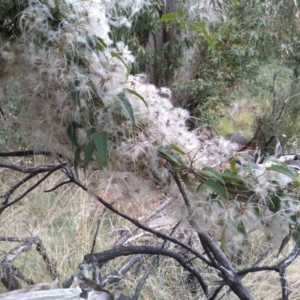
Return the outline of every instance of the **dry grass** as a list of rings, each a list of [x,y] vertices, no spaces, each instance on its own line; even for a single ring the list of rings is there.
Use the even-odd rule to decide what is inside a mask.
[[[238,102],[239,108],[234,116],[230,117],[226,117],[220,120],[220,121],[216,128],[220,135],[225,136],[230,133],[235,132],[239,132],[244,135],[250,138],[253,136],[253,126],[256,116],[260,113],[262,109],[260,103],[250,102],[249,100],[243,99]]]
[[[71,185],[62,187],[51,193],[44,193],[43,191],[51,188],[64,179],[62,174],[53,176],[39,188],[35,190],[18,204],[6,210],[1,216],[1,223],[0,228],[1,236],[31,237],[36,235],[41,238],[51,258],[57,262],[58,271],[62,280],[66,279],[75,272],[78,264],[83,260],[83,256],[90,252],[97,222],[103,211],[102,205],[96,202],[90,195]],[[141,294],[140,299],[157,299],[161,300],[174,299],[204,299],[199,290],[198,294],[192,294],[185,282],[188,274],[172,259],[161,259],[159,265],[149,278]],[[276,272],[262,272],[246,275],[243,281],[249,289],[255,300],[261,299],[268,300],[280,299],[281,294],[279,276]],[[119,229],[131,227],[129,223],[108,211],[103,215],[96,245],[96,252],[109,249],[118,238]],[[37,282],[46,282],[51,280],[44,263],[34,249],[19,256],[15,263],[26,276],[30,277]],[[148,214],[156,205],[156,200],[152,202],[127,201],[116,202],[117,208],[129,215],[139,218]],[[237,265],[236,269],[241,269],[252,264],[259,253],[268,246],[260,244],[259,237],[254,236],[245,257],[242,265]],[[124,289],[125,294],[133,295],[135,288],[140,276],[135,276],[132,271],[121,283],[118,288]],[[1,192],[6,191],[20,176],[10,171],[2,171],[0,174]],[[290,286],[300,282],[300,262],[298,258],[288,269],[287,275]],[[199,263],[194,262],[205,279],[210,282],[219,280],[216,272],[206,268]],[[103,274],[107,274],[121,266],[124,259],[120,258],[103,267]],[[18,244],[16,243],[0,242],[0,252],[2,257]],[[278,261],[275,257],[277,250],[273,250],[261,265],[272,265]],[[291,299],[300,299],[300,290],[296,290],[291,295]],[[112,201],[120,195],[106,195],[108,201]],[[237,299],[231,292],[225,299]],[[149,261],[145,261],[142,270],[147,268]],[[199,247],[195,236],[194,247]],[[0,286],[0,292],[5,292],[4,288]],[[186,228],[184,233],[188,233],[190,229]]]

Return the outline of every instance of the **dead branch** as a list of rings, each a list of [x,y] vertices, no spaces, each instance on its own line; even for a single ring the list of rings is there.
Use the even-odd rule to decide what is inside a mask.
[[[35,284],[32,280],[25,277],[16,267],[12,265],[12,262],[21,254],[30,250],[34,244],[36,246],[36,250],[42,257],[45,263],[50,274],[55,279],[58,275],[55,265],[51,260],[47,254],[46,250],[43,245],[41,239],[37,236],[23,239],[8,237],[1,237],[0,240],[5,241],[22,241],[23,243],[13,249],[2,259],[0,263],[1,271],[1,281],[8,290],[13,290],[22,288],[17,279],[13,276],[15,275],[21,279],[25,280],[28,284]]]
[[[173,177],[180,191],[183,198],[189,214],[190,218],[189,222],[198,233],[199,238],[204,249],[209,258],[211,263],[214,268],[220,271],[218,274],[233,291],[241,300],[251,300],[252,298],[248,291],[241,281],[237,274],[235,272],[230,262],[224,253],[207,232],[202,230],[199,230],[196,223],[192,220],[192,216],[193,212],[188,198],[182,185],[177,175],[172,168],[167,165],[165,166]]]
[[[90,264],[93,260],[93,257],[96,257],[99,265],[101,266],[109,261],[121,256],[126,256],[136,254],[141,254],[160,255],[167,256],[174,259],[185,269],[191,273],[196,277],[202,288],[205,294],[208,295],[208,290],[207,286],[199,273],[188,263],[186,261],[181,255],[170,250],[164,249],[160,247],[142,246],[130,246],[124,247],[125,246],[121,247],[115,248],[109,250],[94,254],[89,254],[84,256],[84,261]]]
[[[53,165],[52,170],[50,167],[50,171],[45,171],[47,172],[49,172],[45,175],[33,185],[29,188],[22,194],[14,200],[8,203],[4,203],[7,201],[5,200],[0,206],[0,214],[7,208],[16,203],[22,199],[29,193],[33,190],[45,180],[53,173],[58,170],[62,168],[67,164],[65,163],[60,163],[62,164],[57,164]],[[47,170],[48,167],[44,168]]]
[[[64,156],[62,154],[58,153],[54,153],[49,151],[37,150],[22,150],[18,151],[14,151],[4,152],[0,152],[0,157],[18,157],[35,156],[40,155],[54,157],[64,158]]]

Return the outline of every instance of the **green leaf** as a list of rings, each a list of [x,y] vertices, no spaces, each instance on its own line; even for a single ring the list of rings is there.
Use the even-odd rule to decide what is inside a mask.
[[[71,82],[70,81],[69,86],[71,93],[72,99],[73,99],[76,105],[80,107],[81,106],[80,103],[80,92],[77,87],[79,83],[78,81],[74,81],[76,82]]]
[[[184,16],[184,11],[181,9],[177,9],[176,14],[178,18],[182,19]]]
[[[167,14],[163,14],[160,20],[157,21],[157,23],[160,23],[170,21],[176,20],[176,15],[173,13],[165,13]]]
[[[125,88],[124,90],[134,95],[140,99],[145,105],[148,109],[148,105],[144,98],[138,93],[135,91],[131,89]]]
[[[107,49],[107,45],[102,38],[95,36],[97,35],[87,36],[87,41],[90,47],[94,50],[98,49],[101,53],[106,47]]]
[[[282,165],[277,165],[275,164],[270,167],[267,167],[266,170],[268,171],[272,171],[276,172],[281,173],[293,179],[294,180],[299,182],[299,177],[290,170],[289,168]]]
[[[67,134],[69,138],[73,145],[77,148],[79,148],[79,145],[77,141],[76,128],[77,130],[77,123],[75,122],[71,122],[68,127],[67,130]]]
[[[78,176],[78,167],[80,166],[81,160],[80,156],[81,152],[81,148],[77,148],[75,152],[74,159],[74,167],[77,178]]]
[[[237,174],[238,172],[236,165],[236,161],[235,161],[234,157],[230,157],[229,160],[230,166],[230,170],[233,174]]]
[[[162,157],[168,161],[172,166],[180,167],[185,166],[178,156],[171,153],[169,147],[161,147],[163,146],[159,147],[158,148],[157,150],[161,157]]]
[[[254,206],[253,209],[257,217],[261,218],[261,212],[259,207],[258,206]]]
[[[226,240],[226,232],[227,226],[225,225],[226,226],[222,229],[221,236],[221,246],[224,252],[228,257],[230,256],[230,252],[228,250]]]
[[[243,243],[244,245],[248,245],[248,239],[246,229],[243,223],[244,222],[239,222],[237,226],[237,231],[243,235]]]
[[[67,67],[69,68],[72,62],[74,57],[72,53],[70,52],[66,52],[65,56],[66,56],[67,63]]]
[[[170,145],[172,146],[170,146],[172,150],[173,150],[183,155],[187,154],[186,153],[178,147],[172,144]]]
[[[102,167],[106,167],[108,166],[107,157],[108,139],[107,132],[105,131],[101,132],[100,132],[93,134],[92,138],[94,142],[98,156],[100,165]]]
[[[96,133],[97,132],[95,127],[91,127],[87,132],[87,136],[90,141],[92,136],[92,135]]]
[[[212,179],[207,179],[202,185],[198,187],[198,189],[204,187],[205,187],[212,191],[213,192],[218,194],[225,199],[229,199],[228,193],[225,187],[219,182],[217,182]]]
[[[199,27],[198,26],[194,24],[195,25],[191,25],[188,30],[188,31],[193,32],[194,31],[198,31],[199,29]]]
[[[292,235],[295,242],[299,249],[300,245],[300,224],[298,223],[296,223],[295,226],[296,226],[295,229],[292,230]],[[296,215],[295,218],[296,219],[297,219]]]
[[[121,56],[121,55],[116,52],[112,51],[110,53],[112,57],[114,57],[120,60],[126,68],[127,72],[126,77],[128,77],[130,73],[130,70],[128,66]]]
[[[226,172],[222,173],[221,174],[222,178],[230,182],[230,183],[234,182],[238,182],[245,183],[244,177],[243,179],[240,175],[234,173]]]
[[[132,125],[136,125],[134,116],[133,111],[131,105],[124,92],[122,92],[115,96],[115,99],[119,101],[120,102],[122,107],[127,114],[129,118],[131,121]]]
[[[86,148],[85,152],[84,163],[83,167],[85,171],[87,167],[90,162],[95,149],[95,145],[94,140],[90,140]]]
[[[204,37],[211,47],[213,50],[215,46],[215,42],[213,36],[209,34],[205,28],[203,28],[202,30],[201,28],[202,34],[203,32]]]
[[[281,207],[281,198],[277,195],[273,195],[271,198],[269,203],[268,204],[269,209],[273,212],[275,213],[279,211]]]
[[[203,173],[216,180],[221,182],[222,184],[226,184],[225,183],[221,175],[214,169],[210,167],[206,167],[208,166],[201,168],[201,173]]]

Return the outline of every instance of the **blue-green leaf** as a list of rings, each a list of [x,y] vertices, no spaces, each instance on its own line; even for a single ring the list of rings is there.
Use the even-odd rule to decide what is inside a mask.
[[[112,57],[114,57],[120,60],[126,68],[127,72],[126,77],[128,77],[130,73],[130,70],[128,66],[124,60],[121,56],[121,55],[116,52],[112,51],[110,53]]]
[[[120,102],[122,107],[128,116],[131,121],[131,122],[134,126],[136,125],[134,116],[133,111],[131,105],[124,92],[122,92],[115,96],[115,99],[119,101]]]
[[[214,169],[210,167],[206,166],[201,169],[201,173],[203,173],[216,180],[221,182],[222,184],[226,184],[225,183],[221,175]]]
[[[78,176],[78,168],[81,162],[80,153],[81,155],[81,148],[77,148],[75,152],[74,159],[74,167],[77,178]]]
[[[295,229],[292,230],[292,235],[295,242],[299,249],[300,247],[300,224],[298,223],[296,223],[295,226],[296,226]],[[298,218],[293,218],[296,219]]]
[[[71,82],[70,81],[69,86],[71,93],[72,99],[73,99],[76,105],[80,107],[81,106],[80,103],[80,92],[78,88],[77,87],[79,83],[78,81],[74,81],[76,82]]]
[[[180,167],[185,165],[183,163],[177,155],[171,153],[169,147],[162,147],[162,146],[157,148],[159,155],[165,159],[173,166]]]
[[[278,165],[274,164],[271,166],[266,168],[267,171],[273,171],[284,174],[285,175],[291,178],[296,181],[299,181],[299,177],[290,170],[289,168],[282,165]]]
[[[95,144],[93,139],[91,140],[90,140],[86,148],[85,152],[84,163],[83,167],[85,171],[87,167],[90,162],[95,149]]]
[[[243,243],[244,245],[248,245],[248,238],[247,234],[246,229],[242,221],[238,223],[237,227],[237,231],[243,235]]]
[[[274,195],[270,198],[270,202],[268,204],[269,209],[273,212],[275,213],[279,211],[281,207],[281,199],[278,195]]]
[[[76,128],[77,130],[77,123],[75,122],[71,122],[68,127],[67,130],[67,134],[69,138],[73,145],[77,148],[79,148],[79,145],[77,141]]]
[[[207,179],[200,187],[200,188],[205,187],[212,191],[213,192],[218,194],[225,199],[229,199],[228,193],[225,187],[219,182],[217,182],[212,179]]]
[[[94,50],[96,49],[100,51],[101,53],[106,47],[107,49],[107,45],[102,38],[95,36],[97,35],[87,36],[87,41],[90,47]]]
[[[97,132],[95,127],[91,127],[88,131],[87,129],[87,136],[90,141],[91,139],[93,134],[95,134]]]
[[[109,166],[108,165],[107,158],[108,138],[106,130],[102,132],[100,132],[93,134],[92,138],[94,142],[99,160],[100,166],[105,167]]]

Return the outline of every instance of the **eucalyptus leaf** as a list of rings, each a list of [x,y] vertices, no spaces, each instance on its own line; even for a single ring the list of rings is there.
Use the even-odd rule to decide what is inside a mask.
[[[126,77],[128,77],[130,73],[130,70],[127,64],[121,56],[121,55],[116,52],[112,51],[110,53],[112,57],[114,57],[120,60],[126,68],[127,72]]]
[[[79,148],[79,145],[77,141],[77,137],[76,132],[77,126],[78,126],[76,122],[71,122],[68,127],[67,130],[67,134],[69,138],[73,145],[77,148]]]
[[[145,105],[148,109],[148,105],[144,98],[145,97],[143,97],[138,93],[135,91],[131,89],[125,88],[124,90],[134,95],[140,99]]]
[[[293,179],[294,180],[299,182],[299,177],[291,171],[288,167],[281,165],[274,164],[271,166],[266,168],[267,171],[272,171],[276,172],[281,173]]]
[[[212,191],[213,192],[218,194],[223,198],[228,200],[229,198],[228,193],[225,187],[219,182],[213,181],[215,180],[208,178],[200,187],[200,188],[205,187]]]
[[[107,132],[105,131],[101,132],[94,133],[93,136],[92,136],[99,160],[100,166],[103,167],[107,167],[108,165],[107,157],[108,151],[107,152],[108,144],[108,139]]]
[[[124,92],[122,92],[115,96],[115,99],[119,101],[120,102],[122,107],[128,116],[131,121],[132,125],[136,126],[135,119],[131,105]]]
[[[85,152],[84,163],[83,165],[85,171],[90,162],[95,149],[95,145],[94,140],[90,140],[87,146]]]
[[[76,175],[78,178],[78,169],[81,163],[81,158],[80,156],[81,152],[81,148],[77,148],[75,152],[74,158],[74,162],[73,162]]]
[[[243,243],[244,245],[248,245],[249,241],[248,243],[248,238],[246,229],[243,222],[242,221],[238,223],[237,227],[237,231],[243,235]]]
[[[221,175],[214,169],[210,167],[206,166],[201,169],[201,173],[203,173],[216,180],[221,182],[222,184],[226,184],[225,183]]]

